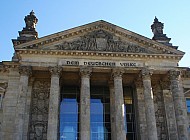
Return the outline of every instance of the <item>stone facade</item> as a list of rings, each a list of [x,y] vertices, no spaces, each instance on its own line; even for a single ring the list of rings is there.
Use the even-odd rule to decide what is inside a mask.
[[[88,140],[92,139],[91,128],[91,86],[104,86],[109,87],[110,111],[109,109],[110,119],[110,134],[109,139],[116,140],[188,140],[190,133],[189,129],[190,123],[190,115],[187,111],[186,102],[185,98],[190,98],[190,73],[189,68],[184,68],[178,67],[178,63],[184,54],[169,42],[170,40],[163,32],[163,24],[156,19],[151,27],[154,34],[153,39],[149,39],[105,21],[99,21],[50,35],[42,38],[38,38],[35,28],[38,20],[32,11],[29,15],[25,17],[26,27],[19,33],[19,37],[13,41],[15,51],[14,56],[12,61],[0,63],[0,139],[5,140],[47,140],[45,139],[54,140],[63,139],[60,135],[60,98],[62,86],[78,86],[80,90],[80,100],[77,101],[79,105],[79,130],[78,138],[81,140]],[[130,87],[133,99],[129,100],[124,94],[124,87]],[[126,109],[127,104],[133,106],[133,114]],[[133,120],[133,131],[129,132],[131,122],[127,124],[128,120]]]

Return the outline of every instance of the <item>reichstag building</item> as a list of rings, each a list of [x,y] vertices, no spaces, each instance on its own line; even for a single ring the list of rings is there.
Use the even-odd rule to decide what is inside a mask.
[[[15,39],[12,39],[14,50],[15,51],[11,61],[4,61],[0,62],[0,139],[3,140],[190,140],[190,68],[186,67],[179,67],[178,64],[185,53],[180,50],[170,42],[171,38],[168,38],[163,32],[164,24],[155,17],[151,27],[153,34],[152,39],[143,36],[108,22],[101,20],[46,36],[39,38],[36,29],[38,20],[32,10],[24,19],[26,26],[19,32],[19,36]]]

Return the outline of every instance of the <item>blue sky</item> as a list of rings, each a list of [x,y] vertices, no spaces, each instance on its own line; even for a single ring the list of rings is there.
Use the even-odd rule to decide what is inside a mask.
[[[38,19],[37,30],[40,38],[41,37],[48,35],[81,25],[89,23],[95,21],[100,20],[104,20],[149,38],[152,38],[153,35],[150,27],[153,22],[155,15],[162,22],[164,23],[164,32],[168,37],[172,38],[171,43],[176,46],[180,46],[178,49],[186,53],[180,63],[180,66],[190,67],[190,61],[189,63],[190,55],[189,41],[190,39],[190,0],[156,0],[158,1],[146,0],[92,0],[94,1],[88,0],[44,0],[1,0],[0,5],[1,6],[0,11],[0,29],[0,61],[10,61],[14,51],[11,39],[16,39],[18,35],[18,31],[21,31],[25,25],[24,21],[24,17],[33,9]]]

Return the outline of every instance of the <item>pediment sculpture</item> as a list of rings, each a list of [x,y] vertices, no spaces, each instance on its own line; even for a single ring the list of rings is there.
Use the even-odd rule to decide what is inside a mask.
[[[119,37],[113,35],[105,31],[100,29],[87,34],[88,35],[85,35],[76,40],[72,41],[65,41],[60,44],[54,46],[59,50],[72,50],[91,51],[99,51],[116,52],[120,52],[139,53],[151,53],[150,51],[145,48],[139,46],[139,45],[129,42],[122,41]]]

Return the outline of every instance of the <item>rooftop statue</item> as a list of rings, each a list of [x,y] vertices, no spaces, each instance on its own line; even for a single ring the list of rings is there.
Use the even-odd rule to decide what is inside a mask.
[[[16,38],[18,39],[13,39],[12,41],[15,46],[29,41],[34,40],[38,38],[38,32],[36,30],[36,25],[38,21],[38,20],[35,15],[34,11],[32,10],[29,15],[25,16],[24,20],[26,25],[21,32],[20,30],[19,33],[19,37]]]
[[[164,24],[160,22],[159,21],[157,17],[155,17],[153,24],[151,26],[152,31],[154,35],[152,39],[165,45],[170,46],[176,49],[177,49],[177,46],[173,46],[172,43],[170,43],[171,38],[169,38],[166,36],[167,35],[163,33]]]
[[[151,26],[152,32],[155,34],[153,35],[158,35],[163,34],[163,30],[164,24],[158,21],[157,17],[155,17],[154,22]]]
[[[29,15],[25,16],[25,20],[24,18],[26,26],[25,29],[28,30],[35,30],[36,25],[38,21],[38,20],[35,15],[34,11],[32,10]]]

